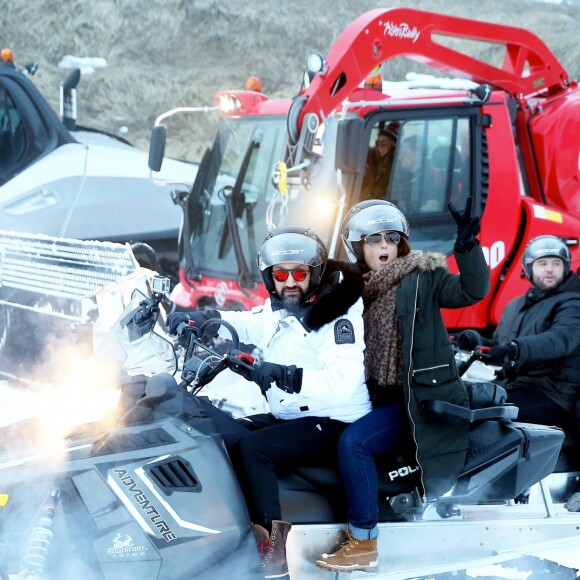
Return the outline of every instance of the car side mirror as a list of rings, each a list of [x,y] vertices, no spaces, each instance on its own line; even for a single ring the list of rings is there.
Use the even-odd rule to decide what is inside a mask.
[[[369,148],[363,146],[362,141],[364,133],[364,120],[360,118],[355,118],[339,121],[337,130],[336,163],[336,168],[341,170],[344,173],[357,173],[364,165]]]
[[[166,129],[165,125],[158,125],[153,127],[151,136],[148,163],[149,167],[152,171],[159,172],[161,169],[165,153],[166,137]]]

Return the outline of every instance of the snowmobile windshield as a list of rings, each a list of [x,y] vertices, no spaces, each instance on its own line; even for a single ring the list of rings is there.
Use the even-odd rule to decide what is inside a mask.
[[[286,141],[286,130],[285,117],[261,116],[222,119],[216,138],[211,149],[209,163],[195,194],[188,207],[191,230],[190,242],[197,273],[202,275],[237,280],[240,272],[240,254],[245,258],[252,282],[260,282],[261,278],[256,262],[257,252],[267,233],[264,217],[267,207],[275,192],[272,182],[272,171],[278,161],[282,158]],[[236,251],[236,236],[239,237],[240,247]],[[228,218],[228,212],[233,212],[235,219]],[[238,233],[232,231],[233,222]]]

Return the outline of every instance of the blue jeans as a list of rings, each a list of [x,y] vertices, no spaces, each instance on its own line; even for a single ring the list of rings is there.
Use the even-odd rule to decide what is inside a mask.
[[[407,420],[402,406],[399,402],[376,407],[371,412],[349,425],[342,434],[339,441],[339,458],[342,477],[349,503],[348,513],[349,529],[353,537],[360,540],[375,539],[378,535],[378,478],[374,455],[398,452],[402,448]]]

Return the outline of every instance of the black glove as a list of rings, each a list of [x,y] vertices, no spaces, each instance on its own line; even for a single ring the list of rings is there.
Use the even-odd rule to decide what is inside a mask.
[[[452,202],[448,202],[448,208],[453,218],[457,225],[457,238],[454,247],[455,252],[460,253],[468,253],[475,245],[476,241],[476,237],[480,230],[480,217],[472,217],[472,202],[473,198],[471,196],[467,198],[463,214],[460,213]]]
[[[275,382],[278,387],[289,394],[301,392],[303,369],[298,368],[294,365],[288,366],[272,363],[265,362],[260,365],[255,365],[252,371],[250,371],[248,376],[244,373],[239,373],[247,379],[257,383],[263,394],[271,387],[271,383]]]
[[[205,310],[195,310],[188,313],[184,312],[174,312],[169,315],[167,320],[168,332],[170,334],[175,334],[179,325],[184,322],[192,321],[197,328],[200,328],[208,319],[215,318],[221,319],[219,311],[215,310],[203,309]],[[204,329],[204,335],[216,336],[219,330],[219,326],[217,325],[211,325],[206,329]]]
[[[456,339],[456,345],[458,349],[465,351],[474,351],[479,346],[492,346],[493,341],[484,337],[477,331],[472,329],[468,329],[461,332]]]
[[[488,359],[491,364],[498,365],[503,365],[506,360],[512,361],[516,359],[518,355],[518,346],[516,342],[512,341],[511,343],[503,344],[492,347],[487,354],[488,354],[489,359]]]
[[[168,334],[175,334],[179,325],[184,322],[188,322],[190,319],[188,314],[184,312],[174,312],[169,314],[167,320]]]

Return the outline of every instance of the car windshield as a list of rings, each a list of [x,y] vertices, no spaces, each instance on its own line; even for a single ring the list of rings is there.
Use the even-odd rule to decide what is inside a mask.
[[[341,192],[337,186],[334,159],[336,136],[336,123],[325,127],[328,133],[319,135],[317,142],[324,143],[324,162],[316,168],[310,189],[291,191],[287,205],[282,206],[282,199],[272,182],[273,170],[284,156],[287,140],[286,119],[282,116],[250,116],[237,118],[222,118],[216,138],[200,169],[188,207],[191,232],[190,246],[196,274],[226,280],[234,280],[243,284],[262,281],[256,262],[258,250],[267,233],[267,226],[299,223],[313,228],[327,245],[330,255],[343,258],[336,222],[340,218]],[[368,180],[362,179],[362,189],[357,190],[345,201],[352,204],[362,199],[375,198],[392,200],[403,210],[411,224],[413,248],[450,253],[455,235],[455,227],[446,206],[450,200],[461,210],[471,192],[470,161],[470,118],[440,117],[434,118],[398,119],[390,169],[390,181],[371,191],[365,189]],[[389,122],[378,119],[371,128],[369,147],[373,146]],[[268,213],[275,206],[275,215]]]
[[[286,125],[284,117],[262,117],[222,118],[217,136],[209,153],[207,168],[200,177],[202,181],[195,189],[195,197],[189,205],[192,240],[191,247],[196,269],[199,274],[234,280],[238,278],[240,267],[236,256],[235,241],[227,218],[228,206],[226,202],[230,202],[240,240],[240,247],[253,279],[257,281],[261,280],[256,264],[257,251],[267,232],[264,217],[268,205],[275,191],[272,181],[272,172],[275,165],[283,156],[286,139]]]

